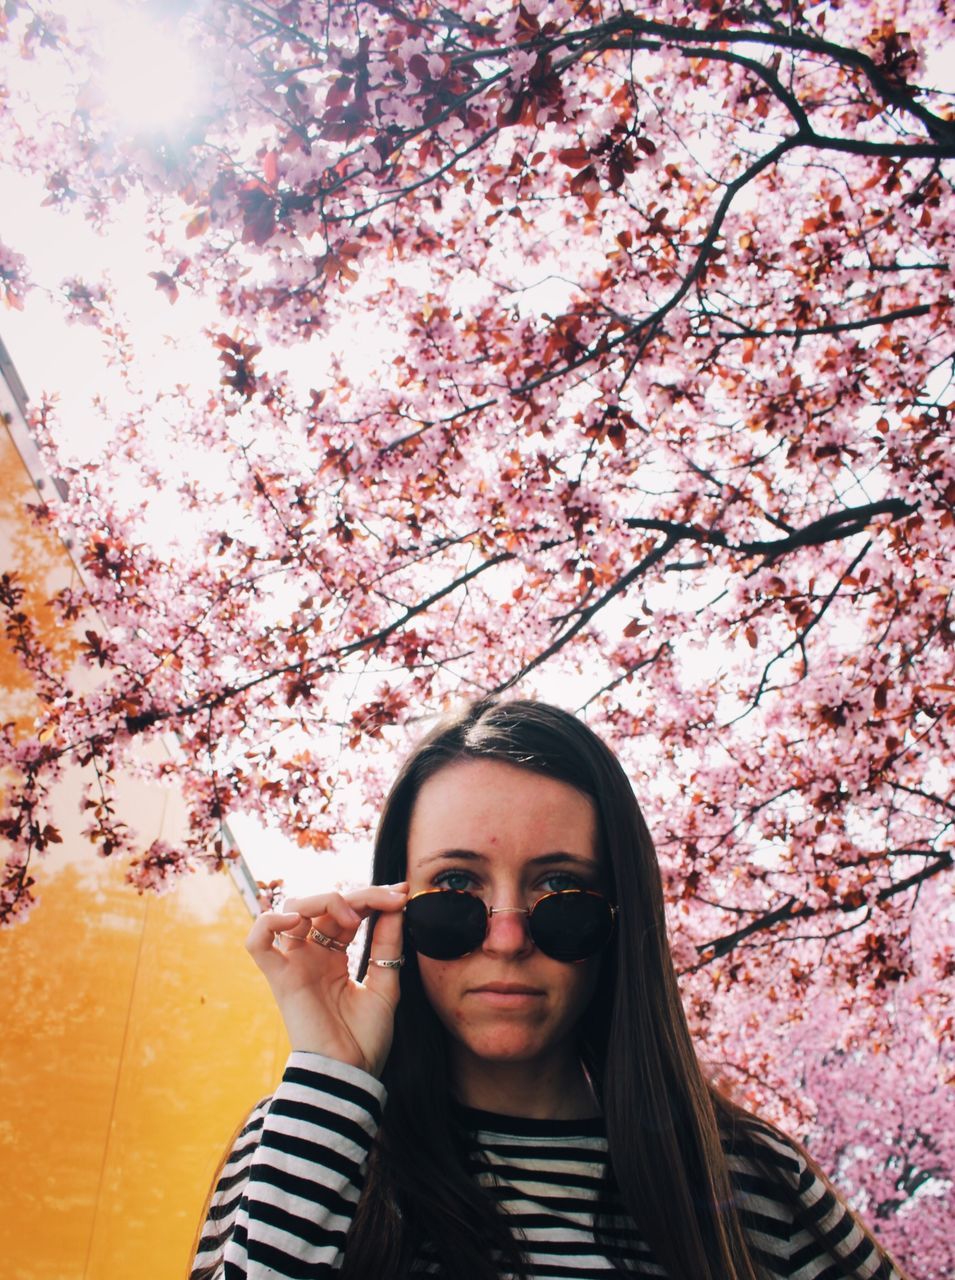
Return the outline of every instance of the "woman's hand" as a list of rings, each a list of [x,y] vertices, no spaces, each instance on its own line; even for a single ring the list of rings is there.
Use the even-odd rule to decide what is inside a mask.
[[[407,883],[390,886],[369,886],[344,893],[333,892],[286,901],[282,912],[267,911],[256,919],[245,945],[268,981],[288,1031],[292,1049],[320,1053],[380,1076],[391,1045],[394,1013],[399,997],[399,970],[370,963],[363,983],[349,977],[344,949],[354,938],[361,921],[374,912],[380,913],[375,925],[370,953],[372,960],[394,960],[402,955],[402,910],[408,898]],[[343,945],[338,951],[307,938],[312,929]]]

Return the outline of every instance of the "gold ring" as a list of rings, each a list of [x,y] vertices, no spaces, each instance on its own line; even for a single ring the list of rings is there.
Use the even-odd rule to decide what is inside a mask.
[[[336,939],[331,938],[317,929],[312,927],[306,935],[307,939],[327,949],[339,952],[346,952],[348,948],[348,944]]]

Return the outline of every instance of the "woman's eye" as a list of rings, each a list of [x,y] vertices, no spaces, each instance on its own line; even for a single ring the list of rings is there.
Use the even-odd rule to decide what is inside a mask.
[[[544,892],[553,893],[573,889],[582,889],[584,885],[580,877],[568,872],[557,872],[546,876],[540,884]]]
[[[440,873],[433,881],[436,887],[458,891],[468,891],[474,888],[474,878],[467,872],[453,869]]]

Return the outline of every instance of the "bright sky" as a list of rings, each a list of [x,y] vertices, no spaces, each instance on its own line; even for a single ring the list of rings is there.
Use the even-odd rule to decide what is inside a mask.
[[[63,279],[79,275],[93,281],[106,271],[115,282],[129,326],[136,334],[156,334],[154,357],[166,357],[165,335],[186,343],[206,318],[195,299],[184,297],[172,308],[147,274],[165,265],[142,237],[143,202],[134,197],[118,208],[116,222],[98,235],[81,216],[43,207],[45,192],[40,180],[12,167],[3,171],[3,215],[0,233],[8,246],[27,256],[37,286],[24,312],[8,311],[2,317],[4,340],[32,397],[45,388],[61,393],[65,419],[82,422],[91,397],[116,381],[104,367],[102,343],[94,329],[66,322],[60,304],[49,294]],[[189,117],[199,101],[200,75],[184,51],[157,20],[133,14],[123,0],[69,0],[70,22],[88,17],[99,32],[105,57],[96,84],[110,111],[130,134],[159,128],[170,132]],[[22,87],[39,110],[57,106],[69,98],[60,63],[43,56],[22,64],[13,79],[14,91]]]

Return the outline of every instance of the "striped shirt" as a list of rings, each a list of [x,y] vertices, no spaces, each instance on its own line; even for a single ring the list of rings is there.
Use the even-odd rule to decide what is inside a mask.
[[[214,1274],[216,1280],[311,1280],[338,1272],[362,1183],[365,1164],[381,1119],[386,1092],[378,1080],[357,1069],[314,1054],[294,1052],[277,1092],[256,1107],[229,1155],[215,1190],[192,1274]],[[598,1247],[592,1221],[607,1169],[607,1141],[602,1120],[548,1121],[507,1117],[465,1109],[463,1114],[477,1141],[473,1175],[498,1202],[522,1247],[532,1280],[609,1280],[615,1273],[613,1257],[626,1256],[634,1275],[664,1276],[630,1220],[622,1214],[605,1222]],[[861,1230],[848,1209],[810,1169],[801,1154],[768,1129],[755,1125],[753,1134],[727,1151],[739,1211],[757,1262],[768,1277],[823,1280],[854,1273],[862,1280],[899,1280],[898,1273]],[[821,1241],[793,1221],[793,1211],[779,1191],[782,1180],[797,1189],[800,1205],[819,1230]],[[414,1274],[435,1274],[438,1265],[422,1256]],[[764,1167],[771,1166],[777,1179],[768,1178]]]

